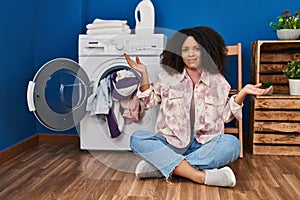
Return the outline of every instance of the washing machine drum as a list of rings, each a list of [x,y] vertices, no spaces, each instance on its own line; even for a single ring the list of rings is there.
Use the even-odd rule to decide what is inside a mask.
[[[32,111],[41,124],[50,129],[57,131],[62,131],[70,129],[76,126],[86,114],[86,109],[87,99],[93,92],[92,86],[86,72],[80,67],[78,63],[72,60],[64,58],[58,58],[48,62],[39,69],[33,80],[29,82],[27,90],[27,101],[30,112]],[[101,76],[100,80],[101,80],[113,73],[122,69],[132,70],[132,71],[140,81],[140,75],[134,70],[133,70],[128,66],[117,65],[119,66],[114,66],[106,70]]]
[[[110,78],[110,81],[112,96],[115,100],[122,100],[130,98],[131,95],[136,91],[141,79],[140,74],[131,68],[127,66],[122,65],[118,65],[116,66],[112,66],[106,70],[104,72],[101,76],[99,81],[98,86],[100,85],[100,81],[108,77]],[[119,73],[119,75],[117,72],[122,70],[123,73]]]

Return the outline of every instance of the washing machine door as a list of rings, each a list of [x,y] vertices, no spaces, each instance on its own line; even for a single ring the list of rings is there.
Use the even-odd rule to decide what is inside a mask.
[[[72,60],[64,58],[59,58],[50,61],[41,67],[34,77],[33,81],[29,82],[27,90],[27,101],[29,110],[33,112],[41,124],[52,130],[60,131],[67,130],[77,125],[86,114],[86,105],[88,96],[92,93],[91,85],[88,77],[86,73],[79,65],[79,64]]]

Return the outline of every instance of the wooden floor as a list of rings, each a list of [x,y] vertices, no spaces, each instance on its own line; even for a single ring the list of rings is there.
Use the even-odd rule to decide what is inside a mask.
[[[232,199],[237,200],[247,199],[252,200],[264,199],[269,200],[283,199],[292,200],[300,199],[300,157],[286,156],[255,156],[245,153],[244,158],[238,160],[234,163],[230,165],[236,174],[237,180],[237,185],[233,188],[229,188],[211,187],[197,184],[178,177],[173,178],[172,183],[168,183],[163,179],[154,179],[140,180],[132,173],[139,159],[130,152],[117,152],[113,153],[105,152],[91,152],[79,150],[78,145],[64,145],[40,144],[24,152],[18,156],[5,162],[0,165],[0,200],[13,199],[35,200],[46,199],[86,200],[103,199],[107,200],[118,199],[174,199],[187,200],[191,199],[228,200]]]

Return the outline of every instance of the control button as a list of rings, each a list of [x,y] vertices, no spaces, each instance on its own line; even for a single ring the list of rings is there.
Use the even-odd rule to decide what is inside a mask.
[[[124,49],[124,45],[121,43],[119,43],[115,45],[116,49],[119,50],[123,50]]]

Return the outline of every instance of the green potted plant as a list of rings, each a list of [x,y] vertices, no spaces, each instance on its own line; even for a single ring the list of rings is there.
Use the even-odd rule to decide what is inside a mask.
[[[287,63],[287,69],[283,70],[283,75],[288,78],[289,84],[290,95],[300,95],[300,60],[298,61],[291,61]]]
[[[299,20],[300,15],[300,11],[296,11],[292,14],[289,10],[283,10],[282,13],[282,15],[277,17],[277,22],[270,22],[269,26],[270,25],[276,32],[279,39],[288,40],[294,39],[298,39],[300,34],[300,18]]]
[[[272,86],[274,84],[270,81],[268,80],[262,83],[262,87],[266,89]],[[273,88],[266,94],[267,95],[272,95],[273,93]]]

